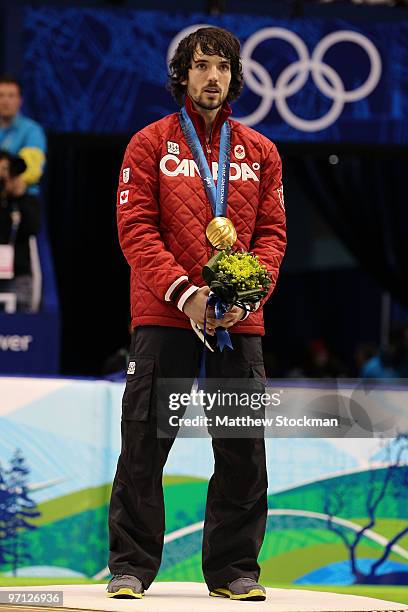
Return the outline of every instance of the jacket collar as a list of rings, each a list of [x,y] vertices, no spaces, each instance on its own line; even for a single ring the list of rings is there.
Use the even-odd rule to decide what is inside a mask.
[[[185,106],[196,130],[198,136],[202,144],[206,143],[205,136],[205,121],[201,114],[195,109],[189,96],[186,96],[185,101]],[[222,126],[231,114],[232,110],[230,106],[226,101],[218,111],[212,127],[211,140],[212,141],[215,135],[218,134]]]

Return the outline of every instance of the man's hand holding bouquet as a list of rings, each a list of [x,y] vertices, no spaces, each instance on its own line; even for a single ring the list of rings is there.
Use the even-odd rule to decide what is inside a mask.
[[[206,232],[209,240],[214,247],[215,253],[203,268],[202,275],[210,291],[204,289],[207,300],[205,313],[202,328],[191,320],[193,328],[202,340],[206,341],[206,334],[213,335],[215,330],[219,347],[221,351],[225,346],[232,347],[230,338],[226,328],[230,327],[242,318],[242,311],[251,312],[262,298],[267,295],[271,280],[265,265],[261,264],[257,255],[241,250],[233,250],[232,246],[236,240],[236,230],[228,218],[216,217],[209,225]],[[206,342],[207,348],[213,349]]]

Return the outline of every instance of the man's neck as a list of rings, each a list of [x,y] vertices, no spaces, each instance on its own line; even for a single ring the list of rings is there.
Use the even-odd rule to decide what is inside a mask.
[[[213,109],[211,110],[205,109],[199,106],[192,100],[193,105],[195,109],[204,119],[206,128],[205,133],[206,141],[209,142],[210,140],[212,127],[218,112],[219,108]]]
[[[3,128],[9,128],[11,125],[14,118],[15,117],[1,117],[0,115],[0,127]]]

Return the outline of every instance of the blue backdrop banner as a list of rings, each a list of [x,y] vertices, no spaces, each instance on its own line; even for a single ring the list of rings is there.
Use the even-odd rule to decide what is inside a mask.
[[[202,24],[214,24],[232,30],[241,40],[246,85],[240,98],[233,106],[234,117],[276,141],[309,141],[407,144],[408,140],[408,84],[406,62],[408,23],[354,23],[337,20],[312,19],[278,20],[263,16],[227,15],[212,17],[202,14],[181,14],[152,11],[43,7],[27,8],[24,20],[24,67],[22,79],[25,92],[26,112],[49,129],[58,132],[114,132],[131,133],[177,109],[165,87],[167,76],[167,61],[181,38]]]

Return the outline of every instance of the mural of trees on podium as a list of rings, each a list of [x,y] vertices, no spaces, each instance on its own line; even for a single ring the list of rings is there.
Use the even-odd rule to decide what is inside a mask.
[[[0,463],[0,567],[7,563],[7,556],[8,550],[7,543],[5,538],[6,526],[10,518],[10,514],[9,507],[10,496],[8,491],[3,468]]]
[[[371,469],[368,473],[367,487],[364,493],[365,498],[366,520],[358,531],[353,532],[335,523],[333,517],[341,515],[347,506],[352,503],[352,497],[357,494],[362,494],[346,486],[339,487],[335,489],[327,488],[324,499],[324,510],[328,517],[327,523],[328,529],[337,534],[344,544],[348,552],[351,571],[355,579],[355,584],[408,584],[408,571],[390,572],[378,574],[380,567],[388,560],[394,546],[408,533],[408,522],[387,540],[379,557],[373,561],[367,573],[362,572],[359,568],[357,550],[367,532],[376,526],[381,508],[381,504],[386,498],[391,491],[394,503],[406,510],[401,516],[405,514],[408,507],[408,433],[401,433],[387,446],[388,461],[385,462],[385,469]]]
[[[14,576],[17,576],[18,567],[25,561],[31,559],[24,536],[26,531],[38,528],[28,521],[38,517],[42,514],[36,510],[37,504],[30,498],[28,478],[30,471],[20,450],[17,448],[10,461],[9,468],[5,470],[0,466],[0,566],[10,566]]]

